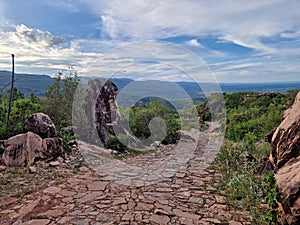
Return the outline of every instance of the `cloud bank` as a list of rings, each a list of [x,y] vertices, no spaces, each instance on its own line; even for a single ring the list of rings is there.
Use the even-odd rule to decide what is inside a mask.
[[[66,14],[72,14],[80,13],[82,8],[87,9],[89,14],[97,19],[87,24],[78,21],[78,26],[89,26],[99,33],[97,38],[90,38],[89,34],[66,33],[53,35],[54,30],[48,30],[41,27],[33,27],[29,24],[14,24],[13,18],[4,18],[2,13],[9,1],[0,2],[0,39],[0,66],[4,69],[9,69],[9,55],[15,52],[18,63],[18,69],[24,72],[34,72],[54,74],[66,66],[71,65],[84,75],[87,75],[93,71],[90,66],[96,59],[101,58],[99,66],[103,67],[103,71],[113,71],[112,67],[118,67],[128,60],[120,55],[104,57],[105,53],[119,46],[137,41],[153,40],[173,42],[189,49],[205,61],[219,80],[223,82],[239,81],[244,82],[257,82],[291,80],[299,80],[300,50],[300,15],[299,11],[300,1],[294,0],[279,0],[261,1],[257,0],[244,2],[236,0],[221,1],[217,0],[205,1],[190,0],[186,1],[174,0],[159,1],[155,0],[114,0],[108,1],[90,0],[60,1],[52,1],[34,2],[45,9],[44,13],[53,12],[47,9],[54,9]],[[158,64],[156,68],[150,67],[146,70],[140,66],[131,67],[126,70],[132,74],[152,74],[152,78],[159,73],[164,74],[163,79],[167,79],[167,73],[164,66]],[[174,79],[185,79],[183,75],[169,74]],[[172,54],[173,59],[177,60],[181,55]],[[63,21],[56,26],[68,26]],[[148,49],[154,54],[159,49]],[[25,12],[17,12],[22,16],[26,17]],[[54,15],[46,15],[50,18]]]

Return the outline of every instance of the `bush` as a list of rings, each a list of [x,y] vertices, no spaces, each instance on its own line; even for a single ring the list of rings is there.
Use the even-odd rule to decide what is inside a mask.
[[[249,219],[253,224],[269,224],[262,217],[268,213],[268,208],[261,205],[264,200],[266,195],[271,191],[266,184],[266,183],[262,175],[256,174],[259,164],[255,161],[251,161],[244,157],[247,153],[246,149],[252,149],[252,154],[257,161],[261,160],[260,156],[261,147],[257,147],[257,143],[253,145],[245,142],[237,143],[227,140],[226,139],[216,159],[216,165],[218,169],[222,174],[222,178],[218,185],[219,190],[227,199],[229,206],[246,212]]]
[[[66,127],[72,125],[72,110],[73,100],[75,93],[80,81],[78,77],[77,72],[72,68],[69,69],[71,70],[59,72],[55,78],[55,83],[49,87],[45,94],[47,96],[42,100],[42,104],[45,110],[45,113],[49,115],[53,122],[56,126],[58,128]]]
[[[178,140],[180,135],[179,131],[181,126],[179,119],[179,115],[175,110],[168,106],[161,100],[152,100],[148,105],[142,106],[141,105],[132,107],[129,116],[129,125],[132,132],[135,136],[143,140],[147,139],[151,136],[151,132],[149,128],[150,121],[155,118],[159,118],[163,120],[166,128],[166,136],[162,143],[167,144],[174,143]]]
[[[75,138],[74,134],[71,134],[69,131],[65,130],[63,131],[58,131],[57,133],[58,137],[60,137],[61,138],[63,142],[63,146],[64,150],[70,152],[71,150],[70,142],[76,139]]]
[[[30,98],[25,98],[23,94],[14,86],[13,93],[13,99],[12,106],[10,114],[10,119],[7,127],[7,118],[8,110],[10,95],[8,94],[0,97],[1,98],[0,105],[0,139],[6,139],[12,136],[23,132],[23,125],[26,119],[32,114],[38,112],[42,112],[43,109],[38,98],[33,94],[30,95]]]
[[[123,151],[128,150],[128,147],[127,147],[129,140],[127,136],[122,134],[115,136],[111,136],[108,141],[106,145],[107,148],[119,151],[120,152],[125,152]]]

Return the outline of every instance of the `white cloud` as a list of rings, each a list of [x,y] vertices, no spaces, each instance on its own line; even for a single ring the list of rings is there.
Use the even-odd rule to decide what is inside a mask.
[[[13,26],[14,30],[1,28],[7,26],[5,19],[1,17],[3,10],[3,1],[0,1],[0,62],[1,68],[11,69],[5,66],[11,53],[15,53],[18,69],[23,72],[27,71],[52,74],[68,65],[75,65],[81,74],[97,73],[111,73],[127,64],[126,53],[120,52],[116,54],[103,54],[107,51],[126,43],[141,40],[153,40],[179,36],[191,37],[189,41],[182,43],[184,47],[189,47],[201,57],[205,59],[211,59],[222,60],[227,62],[210,65],[218,78],[238,81],[240,75],[244,79],[256,79],[259,73],[262,80],[263,76],[270,78],[269,73],[285,79],[284,74],[295,74],[299,71],[300,45],[299,40],[293,40],[300,37],[300,1],[294,0],[247,1],[231,0],[217,0],[205,1],[189,0],[185,1],[177,0],[144,0],[113,0],[109,1],[89,0],[76,0],[74,4],[69,0],[47,1],[48,5],[73,12],[79,11],[81,6],[88,7],[91,13],[97,16],[101,25],[101,40],[75,39],[67,40],[42,29],[34,29],[24,25]],[[210,49],[197,41],[210,35],[222,42],[228,42],[255,50],[244,59],[229,62],[230,53]],[[188,79],[183,74],[174,74],[174,70],[167,69],[165,64],[158,64],[150,66],[144,66],[142,64],[124,69],[126,75],[138,74],[136,78],[145,79],[142,75],[155,77],[160,72],[160,79],[169,80]],[[142,46],[144,51],[148,51],[147,60],[158,59],[165,63],[167,59],[172,62],[182,63],[188,66],[190,73],[196,73],[198,68],[190,62],[182,62],[183,54],[172,49],[160,48],[149,48]],[[271,39],[281,38],[292,39],[278,44],[264,41]],[[141,57],[140,49],[130,49],[131,56],[135,58]],[[97,63],[93,65],[92,62],[97,58]]]
[[[187,40],[187,44],[191,46],[205,48],[202,44],[199,43],[197,39],[192,39],[188,41]]]
[[[134,0],[128,1],[114,0],[104,3],[102,1],[88,0],[91,10],[102,19],[104,31],[111,37],[129,37],[133,39],[153,39],[169,37],[181,35],[189,35],[194,36],[211,34],[220,35],[220,37],[232,37],[226,40],[239,40],[240,44],[254,48],[258,45],[250,45],[245,38],[251,37],[251,40],[259,42],[261,37],[271,37],[282,33],[287,30],[293,30],[300,27],[299,21],[300,19],[300,14],[298,10],[300,7],[300,2],[296,0],[289,1],[283,0],[261,1],[241,1],[237,0],[221,1],[213,0],[208,2],[192,0],[188,1],[172,0],[158,1],[160,0],[150,0],[144,1]],[[261,50],[261,45],[257,47]]]
[[[79,12],[85,4],[85,0],[56,0],[54,1],[40,1],[39,3],[46,6],[46,7],[50,7],[56,9],[63,10],[68,12],[75,13]]]
[[[281,37],[284,38],[300,38],[300,29],[299,31],[291,32],[285,32],[281,34]]]
[[[92,61],[95,57],[95,53],[84,53],[80,51],[80,46],[75,42],[66,43],[66,41],[62,37],[54,36],[49,32],[29,28],[24,25],[15,26],[15,31],[0,31],[0,64],[5,65],[1,69],[10,69],[10,54],[15,54],[16,68],[17,71],[28,72],[32,72],[45,74],[54,74],[69,65],[78,65],[79,67],[83,67]]]
[[[64,38],[57,36],[53,36],[50,32],[46,31],[42,31],[38,29],[32,29],[23,24],[16,26],[16,32],[14,32],[14,36],[10,37],[13,38],[16,42],[20,42],[25,45],[29,45],[34,48],[34,47],[41,48],[39,47],[54,48],[58,48],[62,46],[65,42]]]

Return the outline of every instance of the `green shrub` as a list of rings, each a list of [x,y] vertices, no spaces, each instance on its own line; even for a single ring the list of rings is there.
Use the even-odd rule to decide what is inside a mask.
[[[71,67],[69,71],[61,71],[56,75],[54,84],[49,87],[45,94],[46,97],[42,99],[42,104],[44,108],[46,114],[49,115],[53,122],[56,126],[58,128],[66,127],[72,125],[72,110],[73,100],[75,93],[80,81],[76,71]]]
[[[0,139],[6,139],[12,136],[23,132],[23,125],[25,121],[31,114],[44,111],[40,103],[40,99],[35,96],[31,94],[30,98],[25,98],[23,94],[16,88],[14,86],[13,93],[13,99],[12,106],[10,114],[10,118],[8,122],[8,127],[7,124],[7,118],[10,95],[8,94],[0,97]]]
[[[131,130],[134,135],[142,140],[149,138],[151,136],[151,132],[149,127],[150,121],[154,118],[160,118],[164,121],[166,130],[166,136],[162,143],[167,144],[174,143],[178,140],[180,135],[179,131],[181,128],[181,124],[179,120],[179,115],[177,111],[168,106],[161,100],[154,100],[150,101],[148,105],[142,106],[141,105],[132,107],[129,116],[129,125]]]
[[[265,197],[265,199],[268,204],[268,209],[265,215],[262,215],[261,218],[264,221],[270,224],[279,224],[277,220],[277,218],[280,214],[280,213],[277,208],[278,208],[278,203],[276,203],[281,201],[280,193],[277,184],[276,186],[276,182],[275,177],[273,172],[272,172],[268,174],[267,174],[264,179],[265,185],[265,193],[267,193]]]
[[[66,130],[62,131],[58,131],[57,133],[58,137],[60,137],[61,138],[63,142],[63,146],[64,150],[69,152],[71,151],[71,147],[69,143],[74,140],[75,140],[75,136],[68,131]]]
[[[123,134],[120,134],[116,136],[111,136],[106,144],[106,147],[110,149],[116,150],[120,152],[125,152],[123,151],[128,150],[128,148],[127,146],[129,142],[129,140],[127,136]]]

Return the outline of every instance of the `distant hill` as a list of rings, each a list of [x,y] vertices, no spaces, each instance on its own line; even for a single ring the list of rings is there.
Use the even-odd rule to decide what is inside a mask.
[[[131,79],[119,78],[112,78],[111,80],[117,85],[122,96],[120,100],[121,105],[131,105],[130,100],[140,99],[143,97],[150,97],[154,96],[163,97],[171,99],[175,99],[180,101],[186,99],[187,97],[192,98],[196,98],[198,102],[203,101],[205,97],[199,85],[191,82],[172,82],[152,80],[140,81],[135,81]],[[278,92],[285,93],[289,90],[300,89],[300,82],[279,82],[277,83],[221,83],[220,86],[223,92],[231,93],[234,92]],[[37,96],[42,97],[49,86],[54,83],[55,79],[47,75],[29,74],[15,73],[15,85],[26,97],[33,93]],[[11,76],[11,72],[5,71],[0,71],[0,92],[2,89],[4,94],[10,88]],[[87,87],[87,80],[93,77],[82,77],[82,83]],[[214,86],[209,83],[203,83],[201,85],[209,89]]]
[[[15,76],[15,82],[14,86],[16,87],[27,97],[32,93],[39,97],[44,96],[45,91],[47,90],[49,86],[53,84],[55,80],[49,76],[45,75],[31,74],[22,74],[16,73]],[[5,71],[0,71],[0,88],[3,93],[10,89],[11,77],[11,72]]]

